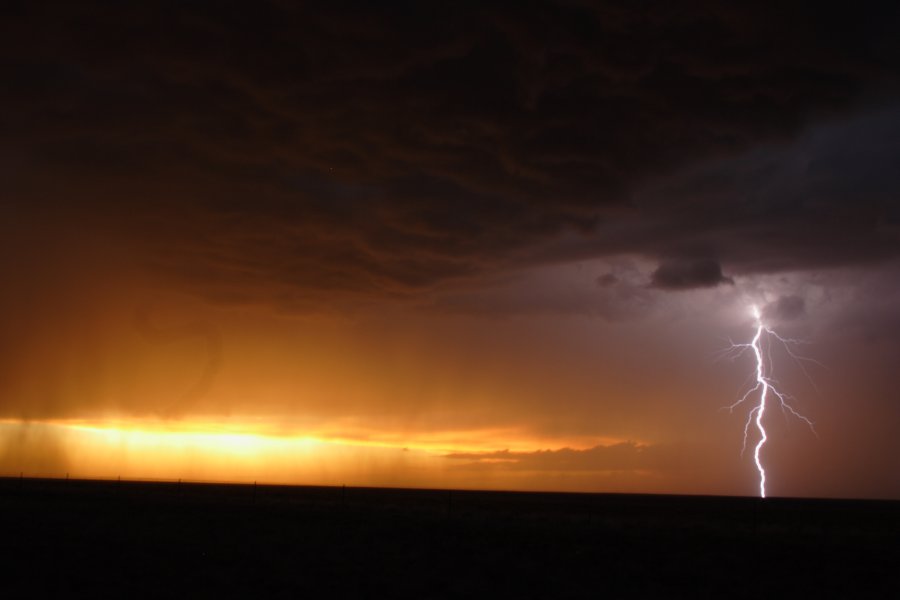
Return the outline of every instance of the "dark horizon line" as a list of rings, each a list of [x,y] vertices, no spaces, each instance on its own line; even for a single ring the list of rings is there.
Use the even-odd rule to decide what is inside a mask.
[[[833,502],[900,503],[900,498],[842,497],[812,496],[768,496],[764,499],[754,495],[695,493],[618,492],[612,491],[595,492],[579,491],[454,488],[415,487],[411,486],[384,486],[341,484],[309,484],[268,482],[264,481],[244,482],[175,478],[124,478],[80,477],[26,476],[23,471],[18,475],[0,475],[0,485],[22,481],[58,483],[119,484],[179,485],[197,487],[212,487],[216,486],[232,488],[273,489],[345,490],[386,491],[420,493],[448,493],[532,496],[613,497],[696,499],[777,502]]]

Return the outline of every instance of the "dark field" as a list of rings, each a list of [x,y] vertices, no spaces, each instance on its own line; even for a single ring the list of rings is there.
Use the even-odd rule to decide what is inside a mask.
[[[476,596],[538,598],[567,597],[720,597],[724,598],[799,597],[900,597],[900,569],[897,562],[900,537],[900,502],[570,494],[510,493],[342,488],[0,479],[0,519],[3,597],[42,596],[142,596],[365,597],[466,598]]]

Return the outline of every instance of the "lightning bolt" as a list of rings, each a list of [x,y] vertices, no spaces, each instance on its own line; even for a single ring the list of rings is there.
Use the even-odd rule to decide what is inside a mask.
[[[778,389],[776,382],[770,374],[775,370],[771,349],[773,342],[780,344],[791,358],[797,363],[815,389],[815,385],[804,366],[804,362],[821,364],[814,360],[796,353],[793,347],[806,342],[782,337],[764,324],[759,308],[754,305],[751,310],[755,320],[756,332],[750,343],[735,343],[730,341],[730,347],[723,351],[722,356],[734,360],[748,351],[752,351],[756,362],[755,372],[751,376],[755,381],[738,400],[726,408],[731,412],[753,397],[759,397],[756,405],[749,411],[743,434],[742,457],[746,451],[751,428],[754,423],[759,433],[759,439],[754,448],[754,461],[759,474],[759,491],[762,498],[766,498],[766,471],[761,458],[762,450],[768,438],[764,423],[764,417],[767,406],[767,400],[774,397],[778,402],[783,413],[788,414],[803,422],[816,434],[812,421],[794,409],[789,401],[793,399],[790,395]]]

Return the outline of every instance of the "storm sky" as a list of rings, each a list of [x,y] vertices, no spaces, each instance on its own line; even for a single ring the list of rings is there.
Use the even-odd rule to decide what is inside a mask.
[[[749,357],[717,361],[721,348],[753,337],[752,305],[761,306],[766,323],[802,344],[808,372],[774,348],[774,375],[817,431],[773,410],[766,454],[772,496],[900,497],[900,136],[900,8],[865,2],[850,7],[764,2],[297,3],[273,0],[265,3],[6,2],[0,22],[0,278],[0,474],[117,476],[518,489],[754,494],[757,486],[752,460],[740,450],[746,411],[721,411],[739,397],[754,367]],[[179,438],[225,431],[271,446],[229,464],[234,449]],[[83,436],[118,435],[111,450]],[[159,435],[143,447],[129,435]],[[313,439],[322,452],[290,445]]]

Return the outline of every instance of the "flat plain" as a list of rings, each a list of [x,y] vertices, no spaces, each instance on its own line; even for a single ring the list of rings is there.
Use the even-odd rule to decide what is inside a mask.
[[[121,597],[316,597],[461,598],[484,597],[549,598],[657,598],[898,597],[900,593],[900,502],[893,501],[499,492],[4,478],[0,480],[0,522],[4,597],[116,596]]]

